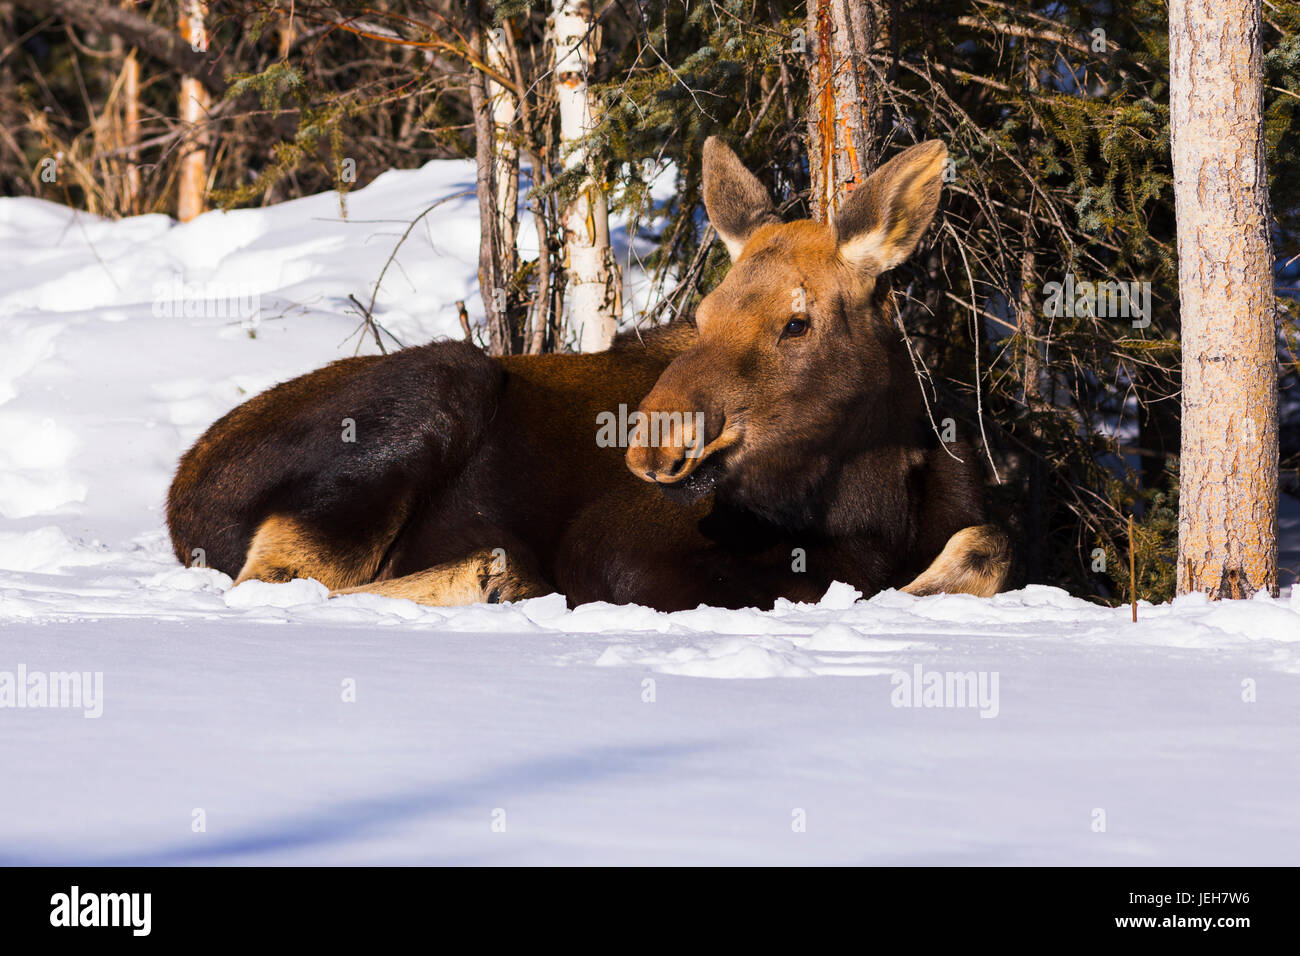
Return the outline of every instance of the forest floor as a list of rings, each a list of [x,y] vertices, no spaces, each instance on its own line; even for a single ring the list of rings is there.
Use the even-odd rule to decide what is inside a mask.
[[[701,609],[673,614],[595,604],[568,611],[558,595],[506,606],[435,609],[366,595],[329,599],[315,582],[231,585],[220,572],[178,566],[163,530],[162,500],[179,454],[220,414],[269,385],[375,344],[361,336],[350,293],[363,302],[409,221],[429,202],[473,189],[470,165],[438,161],[416,171],[390,172],[350,196],[345,220],[332,193],[264,209],[208,214],[183,227],[160,215],[108,222],[31,199],[0,199],[0,768],[0,863],[875,863],[1294,864],[1300,861],[1300,593],[1212,606],[1197,596],[1139,610],[1139,618],[1039,586],[994,597],[878,595],[868,600],[837,584],[818,605],[783,605],[770,612]],[[476,307],[477,210],[473,195],[460,195],[426,217],[402,247],[376,300],[375,317],[405,344],[460,334],[455,301]],[[34,694],[49,675],[85,674],[77,706],[50,707]],[[1300,507],[1284,496],[1282,565],[1300,566]]]

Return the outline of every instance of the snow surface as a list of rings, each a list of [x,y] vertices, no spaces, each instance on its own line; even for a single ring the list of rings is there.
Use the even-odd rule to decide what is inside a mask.
[[[771,612],[701,609],[673,614],[596,604],[568,611],[558,595],[506,606],[435,609],[364,594],[330,600],[317,582],[232,584],[222,573],[177,566],[163,530],[161,503],[178,455],[221,413],[265,387],[357,349],[349,292],[364,302],[407,223],[431,202],[472,189],[470,166],[439,161],[416,171],[391,171],[349,197],[346,220],[334,195],[203,217],[183,226],[157,215],[108,223],[35,199],[0,199],[0,756],[0,863],[898,863],[1279,864],[1300,862],[1300,595],[1212,605],[1195,596],[1129,615],[1038,586],[988,599],[884,593],[867,600],[839,584],[817,605],[784,604]],[[459,335],[456,299],[475,309],[476,202],[462,194],[426,217],[403,246],[377,298],[376,317],[404,343]],[[5,707],[4,678],[5,674],[102,673],[102,715],[85,717],[88,707]],[[917,707],[908,682],[968,673],[995,693],[976,706]],[[1300,512],[1286,500],[1283,565],[1300,565]]]

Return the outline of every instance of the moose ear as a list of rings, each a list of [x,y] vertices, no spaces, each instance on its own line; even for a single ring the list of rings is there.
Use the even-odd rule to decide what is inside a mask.
[[[703,146],[703,190],[705,206],[710,221],[727,248],[733,262],[738,258],[748,239],[761,225],[779,221],[769,195],[761,183],[742,163],[735,153],[717,137],[711,135]]]
[[[946,146],[940,140],[930,140],[907,149],[881,167],[848,196],[834,223],[840,255],[855,268],[877,276],[904,261],[912,252],[936,212],[941,186],[941,177],[947,156]]]

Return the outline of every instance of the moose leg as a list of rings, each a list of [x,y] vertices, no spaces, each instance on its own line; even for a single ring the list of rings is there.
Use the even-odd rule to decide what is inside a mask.
[[[953,446],[954,455],[932,450],[922,473],[915,517],[918,527],[915,551],[923,562],[929,555],[936,555],[927,566],[915,564],[905,569],[901,581],[911,581],[899,589],[912,594],[965,593],[988,597],[1001,590],[1010,572],[1012,553],[1007,535],[997,526],[984,523],[983,481],[976,463],[976,450],[962,441]]]
[[[251,541],[244,564],[235,579],[235,585],[251,579],[273,582],[284,582],[297,578],[313,578],[332,588],[373,579],[377,572],[386,547],[405,518],[408,505],[400,500],[388,514],[378,516],[386,525],[373,528],[371,534],[358,540],[344,541],[314,530],[302,519],[289,515],[273,515],[261,523]]]
[[[953,535],[939,555],[927,569],[901,590],[914,595],[921,596],[943,593],[965,593],[989,598],[1001,590],[1009,571],[1011,554],[1007,535],[992,523],[964,528]]]
[[[551,593],[548,588],[498,550],[480,551],[462,560],[447,563],[392,579],[335,590],[331,596],[362,593],[370,593],[435,606],[451,606],[515,601]]]

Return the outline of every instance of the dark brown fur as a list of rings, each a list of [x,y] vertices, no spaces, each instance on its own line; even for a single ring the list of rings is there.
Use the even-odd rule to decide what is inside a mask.
[[[834,579],[871,593],[892,585],[926,594],[948,589],[988,594],[1000,588],[1008,562],[1005,537],[983,521],[981,480],[968,446],[943,451],[928,424],[917,383],[889,319],[879,275],[908,254],[935,210],[941,150],[928,143],[886,165],[851,197],[837,231],[811,223],[778,224],[763,190],[726,148],[712,140],[706,153],[706,199],[711,217],[738,264],[698,311],[698,329],[681,323],[640,335],[624,335],[604,354],[490,358],[466,344],[436,343],[387,356],[346,359],[267,391],[218,420],[183,458],[168,498],[168,520],[177,557],[189,565],[200,548],[207,564],[241,579],[314,576],[333,589],[367,590],[434,603],[512,599],[559,589],[573,604],[596,600],[640,603],[668,610],[698,605],[770,606],[778,597],[814,601]],[[685,441],[625,449],[597,445],[597,416],[620,407],[702,414],[707,454],[690,458]],[[809,329],[792,341],[785,336],[793,289],[803,290]],[[355,442],[342,440],[347,419],[355,422]]]

